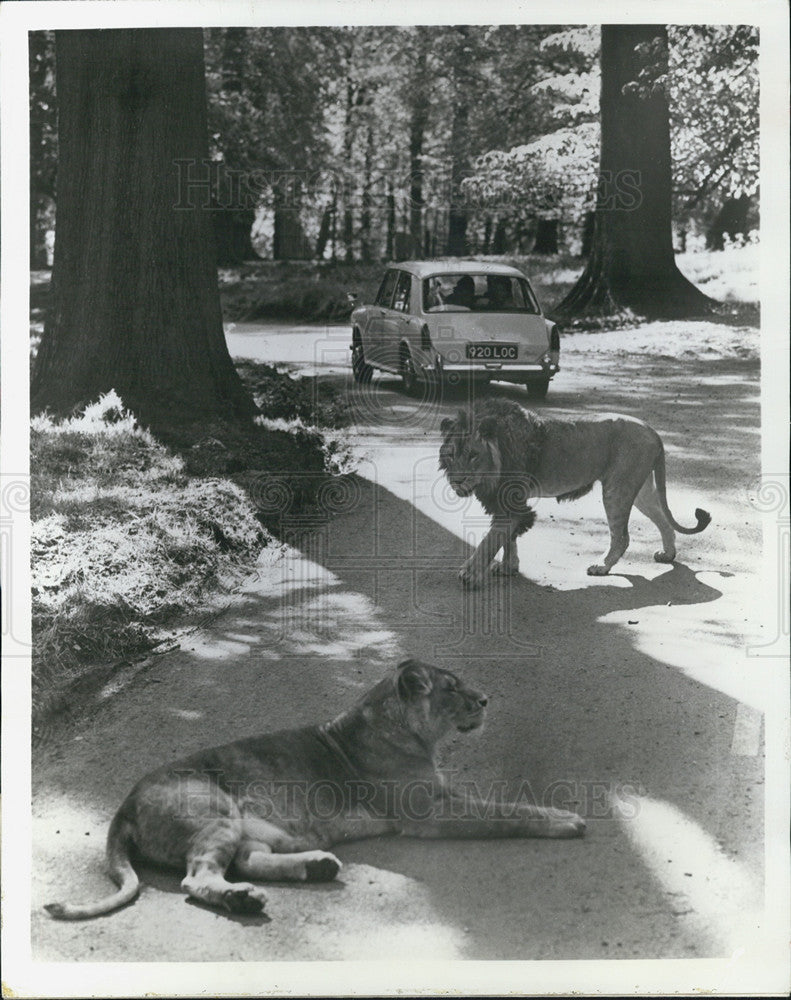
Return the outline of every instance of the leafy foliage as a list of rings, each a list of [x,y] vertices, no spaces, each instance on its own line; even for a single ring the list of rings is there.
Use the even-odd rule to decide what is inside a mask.
[[[755,194],[758,186],[759,156],[759,121],[758,30],[750,25],[685,25],[670,27],[670,103],[675,184],[681,198],[680,211],[706,210],[730,197]]]
[[[461,211],[468,252],[516,251],[538,219],[558,219],[575,247],[580,226],[595,197],[598,152],[599,30],[594,26],[498,25],[212,28],[205,32],[211,155],[229,171],[243,171],[244,213],[235,219],[266,257],[273,253],[275,208],[288,216],[283,255],[366,261],[399,254],[398,234],[412,234],[412,242],[400,244],[419,254],[446,250],[450,212]],[[670,25],[668,73],[664,55],[646,43],[640,70],[628,85],[638,95],[664,89],[670,104],[676,223],[704,227],[726,198],[756,194],[758,173],[758,31],[749,25]],[[31,131],[34,190],[54,191],[56,135],[51,37],[45,32],[31,35]],[[502,229],[499,250],[493,232]]]

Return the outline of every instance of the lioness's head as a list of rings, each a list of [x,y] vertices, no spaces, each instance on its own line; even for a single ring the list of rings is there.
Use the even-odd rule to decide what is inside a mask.
[[[484,694],[465,685],[463,681],[451,672],[410,658],[401,663],[396,672],[395,687],[404,717],[412,731],[423,733],[431,739],[436,740],[453,731],[468,732],[482,726],[488,699]]]
[[[444,438],[439,455],[439,467],[445,472],[451,486],[458,496],[466,497],[472,494],[477,487],[497,480],[501,471],[501,456],[496,441],[497,423],[492,416],[473,423],[465,411],[460,410],[456,418],[445,418],[439,426]]]

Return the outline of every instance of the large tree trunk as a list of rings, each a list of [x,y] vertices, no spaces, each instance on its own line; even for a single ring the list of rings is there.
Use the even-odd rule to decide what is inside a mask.
[[[583,275],[554,312],[560,319],[588,314],[607,315],[628,309],[644,315],[663,317],[693,315],[709,311],[713,303],[681,274],[674,261],[671,226],[671,170],[668,107],[661,78],[667,74],[667,30],[662,25],[610,25],[602,27],[601,135],[600,174],[592,252]]]
[[[71,31],[57,32],[57,88],[59,107],[59,154],[56,244],[50,310],[32,381],[32,409],[64,413],[114,388],[143,423],[161,427],[187,421],[248,418],[256,411],[233,366],[224,339],[212,242],[202,32],[198,29]]]

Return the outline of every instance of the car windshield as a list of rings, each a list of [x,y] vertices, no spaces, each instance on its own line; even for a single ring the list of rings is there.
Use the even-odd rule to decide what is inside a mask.
[[[538,304],[526,280],[516,276],[493,274],[446,273],[429,277],[423,280],[423,307],[425,312],[512,312],[536,314],[540,312]]]

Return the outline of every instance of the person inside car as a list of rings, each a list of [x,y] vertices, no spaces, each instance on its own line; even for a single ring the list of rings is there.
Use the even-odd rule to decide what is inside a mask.
[[[487,287],[488,309],[495,311],[512,308],[514,304],[511,289],[511,282],[509,278],[496,275],[490,275],[487,281]]]
[[[456,283],[452,293],[447,297],[446,303],[450,305],[456,305],[470,310],[474,307],[475,291],[474,279],[469,275],[462,275]]]

